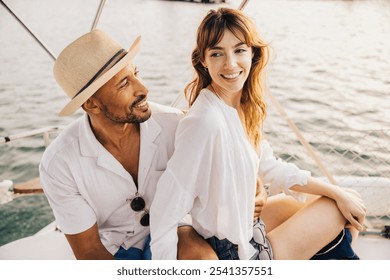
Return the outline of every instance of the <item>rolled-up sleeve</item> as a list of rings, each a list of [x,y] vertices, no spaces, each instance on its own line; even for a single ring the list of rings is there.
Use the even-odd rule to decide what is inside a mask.
[[[40,178],[43,189],[54,214],[58,227],[66,234],[77,234],[91,227],[97,221],[94,211],[80,194],[76,186],[67,185],[61,182],[58,178],[54,179],[47,171],[47,170],[40,165]],[[56,170],[56,174],[61,174],[61,171]],[[55,167],[55,164],[50,165]]]
[[[302,186],[307,184],[308,179],[310,175],[309,171],[299,169],[296,165],[284,161],[275,157],[273,150],[267,140],[261,140],[260,161],[258,174],[264,184],[269,185],[269,189],[270,195],[274,195],[283,192],[288,195],[290,195],[301,201],[306,199],[306,195],[302,193],[292,191],[290,188],[295,185],[299,185]]]

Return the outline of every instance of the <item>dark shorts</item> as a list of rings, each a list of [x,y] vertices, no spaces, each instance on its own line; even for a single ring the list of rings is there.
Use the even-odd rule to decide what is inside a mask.
[[[351,245],[352,240],[352,236],[348,228],[344,228],[336,238],[331,242],[323,248],[315,255],[310,259],[315,260],[358,260],[360,259],[354,251]]]
[[[254,225],[253,230],[253,237],[250,241],[250,244],[255,248],[256,252],[251,258],[251,260],[270,260],[273,258],[272,249],[271,245],[266,237],[265,230],[265,226],[262,220],[258,220]],[[214,236],[213,237],[206,239],[216,253],[220,260],[239,260],[238,251],[238,246],[234,244],[227,239],[223,239],[221,240]]]

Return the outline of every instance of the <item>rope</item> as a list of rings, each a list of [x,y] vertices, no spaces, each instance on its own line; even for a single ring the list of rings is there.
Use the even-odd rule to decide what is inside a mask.
[[[243,0],[240,5],[239,4],[238,10],[243,10],[249,2],[249,0]]]
[[[322,173],[326,176],[330,183],[335,184],[336,184],[336,182],[334,178],[331,174],[326,168],[318,157],[315,152],[310,145],[303,136],[300,131],[292,120],[289,118],[281,105],[273,95],[268,91],[266,91],[266,94],[269,98],[277,110],[280,116],[283,117],[291,129],[295,134],[300,142],[305,147],[309,154],[314,160],[317,164]]]
[[[19,19],[17,15],[1,0],[0,1],[1,3],[10,14],[26,29],[30,34],[41,46],[53,59],[53,60],[57,60],[55,56],[39,39],[23,22],[21,19]]]
[[[313,159],[316,163],[321,171],[326,177],[331,184],[336,184],[336,181],[332,175],[327,169],[316,154],[310,145],[303,136],[293,121],[289,118],[281,105],[277,100],[271,93],[267,91],[267,96],[268,96],[280,115],[285,119],[288,125],[292,130],[295,134],[300,142],[306,149],[309,154]],[[237,10],[243,10],[249,2],[249,0],[243,0],[239,6]],[[176,99],[173,101],[172,106],[177,107],[182,98],[182,95],[178,95]]]
[[[101,13],[103,9],[105,2],[105,0],[101,0],[98,10],[96,14],[95,19],[91,28],[91,31],[95,29],[97,25],[100,18]]]
[[[273,95],[268,91],[266,93],[277,110],[280,115],[284,118],[289,126],[295,134],[300,142],[305,147],[309,154],[314,160],[317,164],[322,173],[326,176],[330,183],[335,184],[337,183],[332,175],[326,168],[318,157],[315,152],[310,145],[303,136],[293,121],[289,118],[281,105]],[[249,2],[249,0],[243,0],[239,6],[238,8],[239,10],[243,10]]]

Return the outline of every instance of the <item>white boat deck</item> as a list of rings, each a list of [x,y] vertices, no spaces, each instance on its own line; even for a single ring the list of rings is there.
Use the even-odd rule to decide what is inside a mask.
[[[359,257],[363,260],[390,260],[390,240],[380,236],[372,235],[361,235],[356,241],[353,247]]]
[[[65,237],[61,232],[46,228],[35,235],[15,241],[0,247],[0,259],[15,260],[74,260],[75,257]],[[390,260],[390,240],[377,235],[360,235],[358,239],[353,246],[355,251],[361,260]]]

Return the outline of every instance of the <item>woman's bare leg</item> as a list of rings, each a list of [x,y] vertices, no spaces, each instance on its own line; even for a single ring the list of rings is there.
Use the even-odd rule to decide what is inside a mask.
[[[274,196],[268,197],[266,204],[263,209],[261,213],[261,217],[264,222],[266,226],[266,231],[269,232],[283,223],[287,220],[297,212],[303,207],[304,207],[305,203],[300,202],[293,198],[282,193]]]
[[[280,194],[269,197],[266,204],[263,209],[261,216],[266,226],[266,231],[269,232],[280,225],[292,216],[311,201],[319,197],[314,196],[308,197],[308,201],[306,203],[300,202],[290,196],[283,194]],[[359,231],[353,227],[348,227],[353,239],[352,246],[359,236]]]
[[[322,197],[314,200],[303,207],[297,212],[278,226],[269,231],[267,235],[271,243],[273,250],[275,259],[309,259],[337,236],[344,227],[346,221],[338,209],[334,201],[326,197]],[[287,216],[280,215],[281,219]],[[271,227],[275,225],[271,223]],[[263,217],[269,220],[269,218]]]

